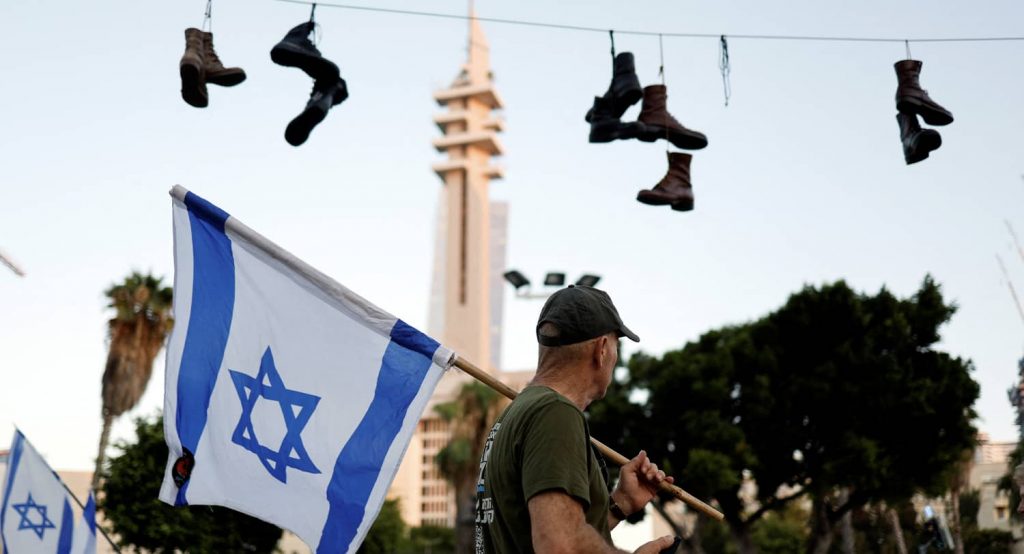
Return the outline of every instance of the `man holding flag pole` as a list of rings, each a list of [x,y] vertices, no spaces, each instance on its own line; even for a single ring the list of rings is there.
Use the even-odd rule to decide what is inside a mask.
[[[163,429],[170,451],[159,499],[174,505],[212,504],[230,507],[292,531],[317,552],[356,552],[377,515],[422,412],[442,374],[453,364],[481,379],[473,366],[429,337],[382,310],[274,244],[216,206],[177,185],[171,190],[175,246],[175,327],[168,342]],[[483,381],[507,395],[515,393],[487,378]]]

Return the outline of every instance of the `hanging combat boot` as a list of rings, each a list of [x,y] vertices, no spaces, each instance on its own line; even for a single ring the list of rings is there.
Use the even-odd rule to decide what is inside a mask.
[[[339,77],[329,84],[319,80],[315,83],[308,102],[304,111],[290,122],[286,129],[285,134],[286,141],[293,146],[299,146],[305,142],[313,128],[324,120],[331,107],[339,104],[348,97],[347,85],[345,81]]]
[[[601,97],[605,102],[606,111],[618,120],[628,108],[638,102],[642,96],[642,90],[635,69],[635,64],[633,54],[629,52],[623,52],[614,57],[613,64],[613,77],[608,89],[605,94]],[[596,102],[594,108],[588,111],[585,118],[587,122],[591,123],[597,107]]]
[[[235,67],[225,68],[219,59],[214,49],[212,32],[201,32],[203,39],[203,49],[204,69],[207,83],[213,84],[226,87],[234,86],[246,80],[246,75],[243,69]]]
[[[196,28],[189,28],[185,30],[186,48],[179,64],[179,71],[181,79],[181,93],[183,98],[189,105],[202,108],[208,106],[208,94],[205,81],[203,32]]]
[[[300,68],[315,80],[327,83],[335,83],[339,78],[340,72],[337,65],[323,57],[320,52],[308,37],[314,31],[315,25],[311,20],[301,24],[290,30],[283,39],[272,48],[271,57],[274,62],[283,66]]]
[[[678,211],[688,211],[694,208],[694,197],[690,180],[690,163],[693,155],[686,153],[673,152],[668,154],[669,167],[665,177],[650,190],[645,189],[638,192],[637,200],[642,203],[650,205],[663,205],[670,204],[672,209]]]
[[[667,110],[667,93],[665,85],[651,85],[643,88],[643,101],[642,108],[638,121],[643,124],[644,130],[638,138],[646,142],[652,142],[658,139],[666,139],[678,148],[692,150],[697,150],[706,147],[708,143],[706,136],[698,131],[687,129],[674,118]]]
[[[636,138],[643,129],[643,125],[637,122],[623,122],[615,114],[615,108],[611,106],[612,102],[601,97],[595,97],[593,106],[587,116],[591,126],[589,142],[594,143],[606,143],[615,140]]]
[[[929,157],[930,152],[937,149],[941,146],[941,136],[937,131],[930,129],[922,129],[914,113],[898,113],[896,117],[899,125],[905,160],[908,165],[916,163]]]
[[[926,90],[922,89],[919,82],[919,78],[923,62],[909,59],[896,62],[894,66],[898,79],[898,87],[896,93],[897,111],[904,113],[912,113],[920,115],[927,124],[940,126],[947,125],[953,122],[953,115],[947,110],[930,98]]]

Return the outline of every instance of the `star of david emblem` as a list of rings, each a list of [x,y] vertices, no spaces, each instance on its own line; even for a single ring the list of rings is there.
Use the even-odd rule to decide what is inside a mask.
[[[286,388],[275,364],[271,350],[268,346],[263,356],[258,373],[255,378],[234,370],[229,371],[242,407],[242,414],[232,436],[232,442],[255,454],[270,474],[283,483],[287,483],[287,468],[291,467],[300,471],[317,474],[321,472],[313,463],[302,442],[301,433],[318,404],[321,397]],[[279,404],[286,429],[285,435],[276,450],[260,443],[256,435],[252,420],[253,408],[261,398]]]
[[[18,531],[28,529],[34,532],[42,540],[47,529],[55,528],[54,523],[47,517],[47,507],[36,503],[32,497],[31,493],[29,493],[26,502],[19,504],[13,504],[12,508],[18,513],[21,518],[18,526]],[[41,520],[39,523],[33,523],[29,516],[29,510],[35,510]]]

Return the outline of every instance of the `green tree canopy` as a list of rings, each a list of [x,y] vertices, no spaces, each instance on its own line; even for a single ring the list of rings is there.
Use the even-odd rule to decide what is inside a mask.
[[[934,349],[941,326],[951,318],[956,308],[944,302],[937,284],[927,277],[914,295],[900,300],[884,288],[875,295],[858,294],[842,281],[819,287],[807,287],[791,296],[783,307],[753,322],[709,331],[696,340],[659,358],[640,353],[628,360],[628,375],[609,395],[609,401],[595,404],[590,414],[593,433],[629,453],[645,447],[690,493],[719,504],[743,552],[757,551],[750,539],[751,525],[767,512],[777,510],[796,497],[809,493],[816,504],[808,552],[831,541],[831,527],[845,512],[871,501],[898,502],[917,492],[940,492],[962,451],[973,446],[973,404],[980,390],[970,375],[971,363]],[[756,509],[738,494],[745,474],[756,483]]]
[[[120,546],[129,546],[156,553],[187,552],[250,553],[273,552],[282,534],[278,527],[224,507],[210,506],[173,507],[157,499],[167,461],[168,450],[164,440],[162,418],[135,419],[136,442],[115,445],[121,453],[111,458],[100,496],[99,507],[118,539]]]

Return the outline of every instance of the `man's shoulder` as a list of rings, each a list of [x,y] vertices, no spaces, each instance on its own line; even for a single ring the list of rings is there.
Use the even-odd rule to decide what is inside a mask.
[[[574,422],[572,426],[580,425],[585,427],[585,418],[582,412],[573,403],[553,389],[542,386],[530,386],[523,390],[508,408],[506,413],[502,419],[502,424],[518,429],[532,428],[538,424],[545,424],[552,421]]]
[[[535,385],[524,388],[513,402],[513,405],[517,405],[522,409],[537,410],[543,408],[550,407],[562,412],[566,408],[582,415],[578,407],[565,397],[556,391],[546,386]]]

